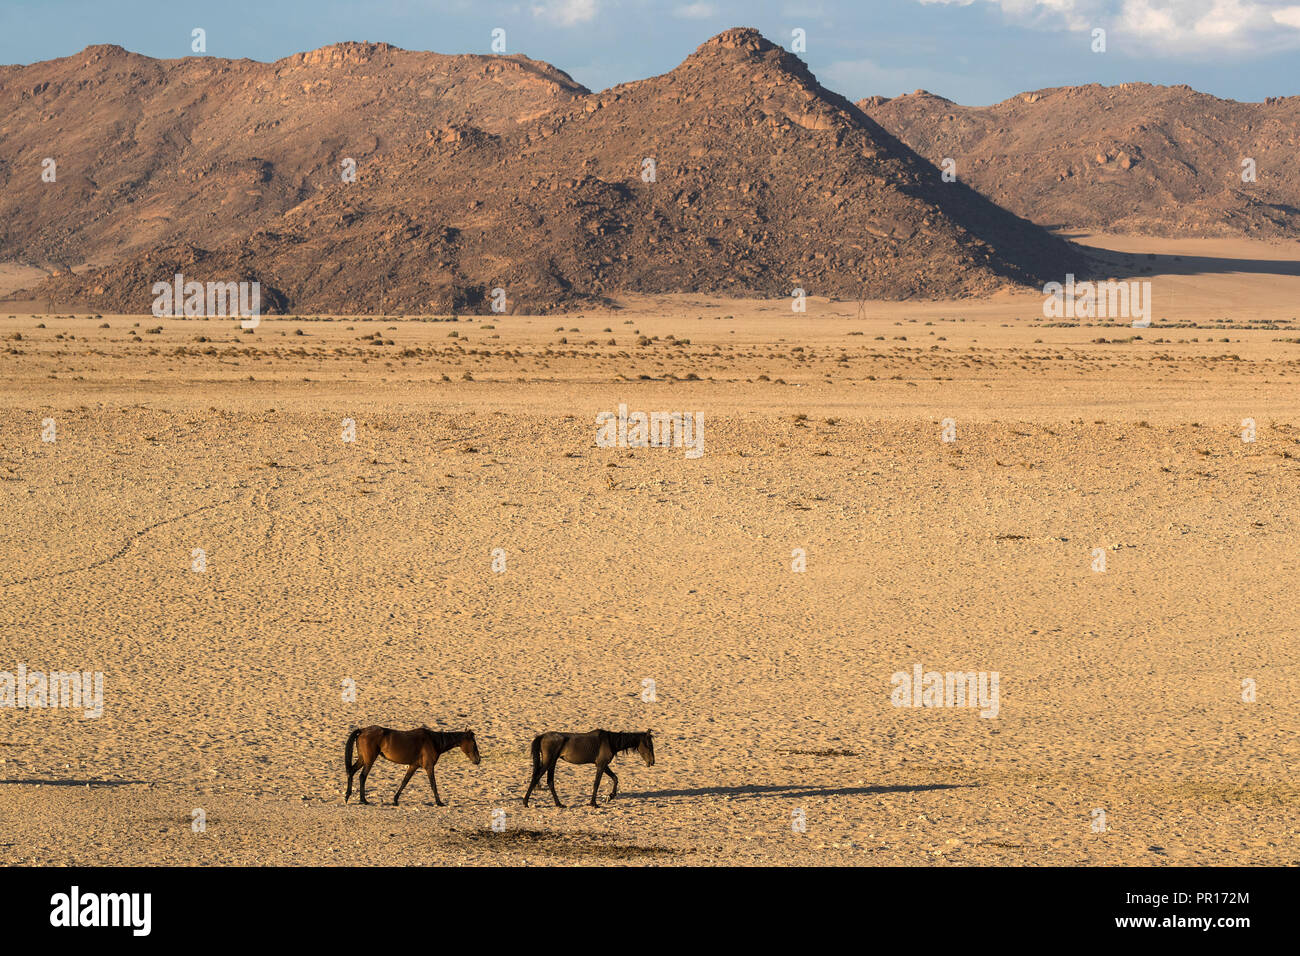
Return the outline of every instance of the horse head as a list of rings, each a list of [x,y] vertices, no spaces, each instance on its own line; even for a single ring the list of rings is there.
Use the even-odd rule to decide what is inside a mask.
[[[478,765],[481,759],[475,736],[472,730],[466,729],[462,735],[460,746],[463,751],[473,764]]]
[[[653,766],[655,762],[654,748],[652,735],[652,731],[648,730],[641,736],[637,749],[646,766]]]

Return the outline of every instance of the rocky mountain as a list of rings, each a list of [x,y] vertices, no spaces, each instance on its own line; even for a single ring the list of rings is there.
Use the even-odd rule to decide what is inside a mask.
[[[127,253],[185,240],[210,245],[241,238],[341,179],[346,158],[362,165],[450,123],[470,122],[498,134],[588,92],[560,70],[523,57],[457,56],[407,52],[385,44],[343,43],[269,63],[201,57],[157,61],[113,46],[93,46],[72,57],[0,69],[0,258],[58,265],[113,260]],[[55,160],[53,184],[41,178],[46,157]]]
[[[536,63],[527,67],[546,87],[511,87],[517,103],[478,114],[463,109],[454,87],[440,126],[422,116],[418,135],[399,143],[397,112],[380,137],[367,117],[384,112],[384,94],[353,118],[351,137],[374,136],[376,145],[360,159],[355,183],[325,175],[340,151],[332,146],[309,188],[277,195],[271,216],[256,202],[236,237],[192,227],[161,233],[147,249],[117,252],[99,269],[47,279],[39,294],[101,310],[148,311],[151,285],[180,272],[199,281],[256,277],[276,301],[295,311],[325,312],[487,310],[494,288],[504,289],[510,311],[570,309],[624,291],[787,296],[798,286],[812,295],[940,298],[984,294],[1011,284],[1036,284],[1084,268],[1077,248],[997,206],[962,183],[945,183],[929,165],[845,99],[821,86],[801,61],[749,29],[733,29],[712,38],[670,73],[595,93],[582,91],[557,70]],[[251,86],[239,115],[257,116],[257,104],[278,95]],[[141,211],[127,202],[106,215],[125,230]],[[305,157],[305,147],[286,131],[274,133],[286,152]],[[468,93],[485,96],[481,78],[461,83]],[[467,58],[487,70],[497,61]]]
[[[958,178],[1014,213],[1051,228],[1175,236],[1300,237],[1300,181],[1292,173],[1300,149],[1300,97],[1275,98],[1259,104],[1220,99],[1185,87],[1131,83],[1112,87],[1094,85],[1038,90],[986,107],[965,107],[924,91],[891,99],[876,97],[859,101],[858,107],[935,165],[953,158]],[[1255,181],[1243,182],[1244,160],[1254,160]]]

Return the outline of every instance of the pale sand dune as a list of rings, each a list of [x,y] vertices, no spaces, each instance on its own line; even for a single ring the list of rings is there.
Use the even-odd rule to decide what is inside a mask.
[[[785,303],[639,298],[617,313],[443,322],[268,319],[250,336],[228,321],[8,317],[0,306],[0,494],[0,668],[104,670],[104,716],[0,709],[0,863],[427,863],[1276,864],[1300,862],[1296,634],[1300,381],[1297,275],[1218,271],[1152,275],[1157,317],[1200,328],[1046,327],[1038,295],[911,305],[813,301],[799,317]],[[456,752],[439,764],[444,810],[417,776],[399,808],[343,806],[342,742],[350,725],[474,727],[485,759],[475,768]],[[619,800],[586,808],[593,770],[561,765],[556,780],[569,809],[519,805],[533,732],[597,727],[656,730],[657,766],[621,756]],[[702,411],[706,453],[596,448],[594,416],[625,401],[633,409]],[[928,670],[998,671],[1001,712],[893,707],[890,675],[920,662]],[[371,777],[372,798],[389,801],[403,771],[381,763]],[[1237,258],[1270,261],[1279,248],[1238,246]],[[807,572],[791,573],[791,549],[807,549]],[[207,572],[190,572],[192,548],[206,549]],[[941,419],[956,420],[957,442],[940,442]],[[191,809],[207,811],[207,832],[191,832]],[[496,807],[507,810],[507,833],[489,831]],[[56,419],[57,443],[40,441],[45,417]],[[657,703],[641,701],[642,679],[656,681]],[[791,833],[792,810],[806,812],[807,833]],[[1091,832],[1095,808],[1105,809],[1109,832]],[[1092,571],[1093,548],[1106,548],[1106,573]],[[505,549],[506,573],[492,573],[492,549]],[[340,699],[345,678],[357,681],[357,703]],[[1258,681],[1258,701],[1242,702],[1245,678]],[[342,419],[356,420],[356,442],[341,441]],[[1224,255],[1166,243],[1171,255]],[[1257,421],[1257,441],[1240,439],[1245,417]]]

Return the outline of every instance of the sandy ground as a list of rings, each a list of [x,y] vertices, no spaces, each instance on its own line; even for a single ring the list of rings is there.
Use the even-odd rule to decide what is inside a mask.
[[[782,302],[635,298],[611,313],[450,321],[268,318],[250,335],[229,321],[0,313],[0,669],[103,671],[104,715],[0,708],[0,863],[1279,864],[1299,864],[1296,490],[1300,452],[1300,247],[1093,238],[1118,264],[1150,265],[1157,322],[1143,331],[1110,321],[1062,327],[1041,318],[1041,295],[916,304],[811,301],[804,316]],[[484,756],[476,768],[455,752],[440,763],[441,810],[420,776],[389,806],[402,769],[381,762],[370,779],[375,807],[344,806],[342,744],[351,725],[473,727]],[[534,732],[599,727],[656,731],[657,765],[619,757],[620,798],[587,808],[593,768],[561,765],[556,781],[568,808],[520,804]],[[705,450],[597,448],[595,415],[618,407],[702,412]],[[923,670],[998,672],[999,710],[894,707],[891,674]]]

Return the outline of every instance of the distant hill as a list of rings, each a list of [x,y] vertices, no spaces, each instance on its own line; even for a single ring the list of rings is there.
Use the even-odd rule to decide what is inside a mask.
[[[113,46],[93,46],[73,56],[29,65],[0,67],[0,258],[52,264],[112,260],[128,252],[178,241],[215,244],[242,237],[342,179],[342,162],[349,157],[361,165],[450,123],[470,121],[497,134],[588,92],[560,70],[522,57],[458,56],[406,52],[384,44],[342,43],[269,63],[201,57],[157,61]],[[56,183],[41,181],[42,160],[56,160]]]
[[[231,119],[198,137],[180,110],[149,119],[162,155],[153,155],[137,130],[121,132],[148,171],[132,200],[72,180],[98,216],[94,230],[52,193],[40,223],[24,221],[24,234],[53,232],[103,268],[47,279],[38,294],[100,310],[148,311],[151,285],[180,272],[197,281],[258,278],[274,303],[296,311],[486,311],[493,288],[505,288],[510,310],[541,311],[576,307],[622,291],[788,296],[797,285],[812,295],[943,298],[984,294],[1011,284],[1036,284],[1083,268],[1077,249],[957,183],[943,183],[928,164],[843,98],[823,88],[799,59],[743,27],[713,37],[670,73],[592,94],[551,66],[515,59],[449,57],[347,45],[264,66],[190,60],[122,67],[146,89],[172,86],[171,71],[184,72],[189,100],[206,103],[203,86],[219,83]],[[357,182],[343,184],[335,172],[344,153],[359,159]],[[284,158],[253,170],[228,157],[273,153]],[[142,206],[162,217],[136,225]],[[206,166],[187,159],[200,143]],[[223,179],[215,191],[202,183],[208,174]],[[91,104],[63,114],[69,123]],[[236,83],[225,72],[249,72]],[[8,73],[2,93],[13,96]]]
[[[1300,97],[1279,98],[1256,104],[1224,100],[1181,86],[1169,87],[1133,83],[1110,87],[1095,85],[1038,90],[986,107],[965,107],[924,91],[891,99],[876,97],[858,101],[862,110],[934,164],[954,158],[958,177],[1002,206],[1041,225],[1069,230],[1106,231],[1169,236],[1300,238],[1300,179],[1293,173],[1300,150]],[[1257,182],[1242,182],[1243,158],[1255,160]]]

